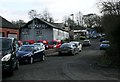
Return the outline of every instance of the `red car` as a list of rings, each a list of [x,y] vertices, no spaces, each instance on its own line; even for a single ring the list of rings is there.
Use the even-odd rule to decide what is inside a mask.
[[[33,40],[24,40],[26,41],[22,41],[23,45],[34,44],[36,42]]]
[[[51,48],[59,48],[62,44],[62,42],[58,40],[53,40],[48,42],[48,46],[49,50]]]
[[[22,41],[18,41],[18,43],[19,47],[23,45]]]

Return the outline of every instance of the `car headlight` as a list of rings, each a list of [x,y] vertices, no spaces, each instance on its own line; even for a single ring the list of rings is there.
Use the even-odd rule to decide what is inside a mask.
[[[56,45],[54,45],[54,48],[56,48]]]
[[[12,54],[8,54],[4,56],[1,60],[2,61],[9,61],[11,57]]]
[[[24,55],[25,56],[29,56],[29,58],[32,54],[33,53],[29,53]]]

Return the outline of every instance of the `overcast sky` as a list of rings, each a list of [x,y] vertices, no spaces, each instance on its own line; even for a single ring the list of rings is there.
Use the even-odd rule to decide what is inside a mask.
[[[100,11],[99,10],[97,7],[96,3],[100,2],[98,1],[100,0],[0,0],[0,15],[10,21],[13,20],[15,21],[21,19],[25,21],[26,22],[30,20],[28,14],[28,12],[32,9],[36,10],[38,13],[42,13],[45,9],[47,9],[55,20],[62,21],[63,17],[65,16],[69,16],[71,14],[75,14],[79,12],[79,11],[83,13],[85,15],[90,13],[94,13],[99,14]]]

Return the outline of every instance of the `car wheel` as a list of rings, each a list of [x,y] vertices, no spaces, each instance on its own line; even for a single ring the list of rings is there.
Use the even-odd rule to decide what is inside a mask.
[[[81,51],[82,50],[78,51],[81,52]]]
[[[60,51],[59,53],[58,51],[58,55],[61,55]]]
[[[30,59],[29,63],[32,64],[34,63],[34,61],[33,57],[30,57]]]
[[[75,54],[75,52],[71,52],[71,55],[74,56]]]
[[[15,68],[16,70],[19,69],[19,61],[16,62],[16,67]]]
[[[44,61],[45,59],[45,55],[42,55],[41,61]]]

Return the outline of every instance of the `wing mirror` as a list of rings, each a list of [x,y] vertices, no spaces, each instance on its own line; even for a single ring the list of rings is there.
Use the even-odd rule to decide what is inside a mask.
[[[37,49],[36,51],[34,48],[33,53],[37,51]]]

